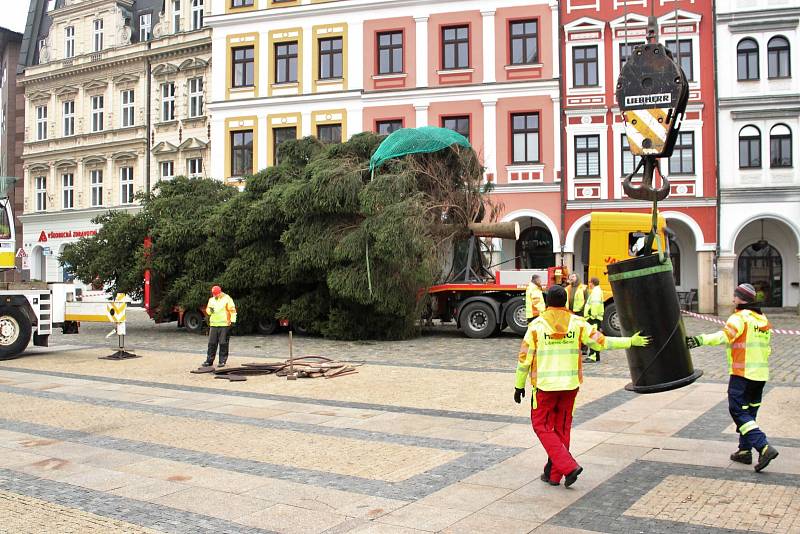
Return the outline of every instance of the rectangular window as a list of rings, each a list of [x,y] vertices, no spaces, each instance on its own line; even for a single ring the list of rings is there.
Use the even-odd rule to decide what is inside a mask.
[[[46,185],[47,181],[46,177],[36,177],[34,180],[34,184],[36,203],[36,211],[45,211],[47,208],[47,196]]]
[[[298,48],[297,42],[288,42],[284,43],[279,43],[275,44],[275,82],[279,84],[282,83],[290,83],[297,82]]]
[[[627,135],[621,133],[621,161],[622,175],[627,176],[631,174],[640,162],[641,156],[634,155],[631,151]],[[637,173],[637,175],[642,175],[642,170],[640,169]]]
[[[163,122],[166,122],[175,120],[175,82],[168,82],[161,85],[162,109],[161,118]]]
[[[574,138],[575,162],[575,177],[600,177],[600,160],[599,135],[588,135],[586,136],[577,136]]]
[[[180,33],[180,18],[181,4],[180,0],[173,0],[173,33]]]
[[[146,13],[144,14],[140,14],[139,21],[139,32],[140,30],[139,38],[141,42],[150,40],[151,35],[152,17],[150,13]]]
[[[327,124],[317,126],[317,136],[319,140],[325,143],[341,143],[342,137],[342,128],[341,124]]]
[[[253,130],[230,132],[231,160],[231,176],[237,177],[252,174],[253,170]]]
[[[403,46],[404,36],[402,31],[386,32],[377,34],[378,57],[378,75],[403,73]]]
[[[573,65],[573,87],[590,87],[599,85],[598,70],[598,48],[595,44],[591,46],[579,46],[573,47],[572,53]]]
[[[329,79],[338,79],[342,78],[343,72],[343,37],[335,37],[333,38],[319,39],[319,71],[318,75],[320,80]]]
[[[694,81],[693,70],[693,50],[692,41],[688,39],[679,39],[680,51],[680,65],[688,81]],[[678,50],[675,39],[666,42],[666,46],[671,52],[675,61],[678,62]]]
[[[538,63],[538,21],[534,19],[533,20],[517,21],[510,22],[510,39],[511,65],[517,65],[534,64]]]
[[[186,164],[187,172],[189,177],[198,177],[202,176],[203,172],[203,162],[202,158],[190,158],[186,160]]]
[[[462,135],[469,140],[470,138],[470,116],[453,116],[451,117],[442,117],[441,122],[441,126],[456,132]]]
[[[400,119],[395,119],[391,120],[377,121],[376,124],[376,131],[378,135],[388,135],[399,129],[403,128],[403,121]]]
[[[191,17],[192,15],[192,30],[197,30],[202,28],[204,24],[204,0],[192,0]]]
[[[121,92],[122,127],[129,127],[134,125],[134,90],[125,90]]]
[[[92,132],[99,132],[104,130],[104,97],[101,95],[91,96],[92,120]]]
[[[252,46],[234,48],[231,50],[232,58],[232,87],[252,87],[254,84],[254,47]]]
[[[97,19],[93,21],[93,48],[94,52],[99,52],[103,50],[103,19]]]
[[[120,185],[121,189],[120,194],[120,204],[133,204],[134,198],[133,167],[122,167],[120,170]]]
[[[468,68],[470,64],[469,59],[469,26],[442,27],[442,52],[443,70],[454,69]]]
[[[189,80],[189,117],[199,117],[203,115],[204,111],[203,82],[203,78],[193,78]]]
[[[71,58],[75,56],[75,30],[73,26],[69,26],[65,28],[65,58]]]
[[[74,175],[71,173],[62,174],[62,209],[70,209],[74,208]]]
[[[254,4],[254,0],[231,0],[231,8],[252,7]]]
[[[512,127],[513,163],[518,164],[523,163],[535,163],[540,161],[539,150],[539,113],[526,113],[524,114],[515,114],[511,115]]]
[[[760,156],[761,148],[761,140],[760,135],[740,135],[739,140],[739,167],[743,169],[756,168],[760,168],[761,166]]]
[[[91,190],[91,207],[103,206],[103,170],[93,170],[90,172]]]
[[[619,48],[619,67],[621,72],[625,64],[632,54],[635,47],[645,43],[639,42],[631,42],[629,43],[620,43]]]
[[[160,163],[161,175],[161,179],[167,180],[174,177],[174,161],[163,161]]]
[[[273,151],[274,165],[278,165],[280,162],[280,145],[284,142],[290,140],[295,140],[297,137],[297,132],[296,127],[284,127],[282,128],[273,128]]]
[[[47,106],[36,106],[36,140],[43,140],[47,139]]]
[[[63,102],[63,135],[66,137],[71,136],[75,134],[75,102],[71,100]]]
[[[673,153],[669,160],[669,169],[670,175],[675,174],[694,174],[695,170],[694,161],[694,132],[680,132],[677,137]]]

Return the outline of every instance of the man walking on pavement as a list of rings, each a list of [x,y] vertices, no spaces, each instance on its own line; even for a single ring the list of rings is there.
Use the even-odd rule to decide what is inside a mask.
[[[545,310],[545,306],[540,275],[534,274],[531,279],[531,281],[527,286],[525,295],[526,315],[527,322],[530,323]]]
[[[602,323],[604,314],[604,306],[603,293],[598,277],[592,277],[589,282],[588,289],[588,298],[585,305],[583,314],[589,323],[598,329]],[[599,363],[600,359],[600,355],[598,351],[589,347],[589,355],[582,361],[585,363]]]
[[[548,454],[548,461],[540,479],[554,486],[560,485],[561,477],[565,478],[565,488],[575,483],[583,468],[579,466],[569,451],[573,409],[578,390],[582,382],[581,345],[587,344],[598,350],[628,348],[632,346],[646,346],[650,339],[636,334],[629,338],[606,337],[583,318],[570,312],[566,307],[567,301],[567,292],[562,286],[552,286],[547,293],[548,308],[530,324],[521,345],[516,373],[514,400],[519,404],[525,395],[525,385],[528,375],[532,386],[531,399],[531,418],[533,429]]]
[[[207,303],[206,310],[210,326],[207,358],[202,367],[213,366],[217,351],[219,345],[219,367],[225,367],[228,358],[230,330],[231,326],[236,323],[237,313],[233,299],[222,291],[220,286],[216,285],[211,288],[212,296]]]
[[[728,391],[729,411],[740,435],[738,450],[731,454],[731,460],[749,465],[753,462],[751,449],[755,448],[759,455],[758,461],[754,468],[756,472],[762,471],[779,453],[773,446],[769,445],[767,437],[757,424],[756,419],[762,398],[763,389],[769,377],[769,357],[771,353],[771,325],[756,303],[757,291],[751,284],[743,283],[734,290],[735,312],[729,317],[723,330],[715,333],[685,338],[690,349],[705,345],[712,346],[727,344],[727,355],[730,373]]]

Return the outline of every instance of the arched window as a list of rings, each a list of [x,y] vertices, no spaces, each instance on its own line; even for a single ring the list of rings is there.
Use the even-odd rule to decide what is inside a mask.
[[[758,55],[759,49],[757,42],[751,38],[746,38],[741,40],[737,46],[737,70],[738,80],[759,80],[759,59]]]
[[[792,136],[790,128],[783,124],[776,124],[770,131],[770,166],[774,168],[781,168],[792,167]]]
[[[761,168],[761,140],[760,131],[755,126],[749,125],[741,129],[739,135],[739,167],[743,169],[752,168]]]
[[[768,44],[768,78],[789,78],[791,74],[790,71],[790,47],[789,42],[785,37],[777,36],[769,40]]]

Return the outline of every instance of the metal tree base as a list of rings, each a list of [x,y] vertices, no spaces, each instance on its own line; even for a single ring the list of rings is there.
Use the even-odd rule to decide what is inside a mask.
[[[97,359],[112,360],[119,360],[132,359],[141,357],[132,352],[126,351],[125,348],[125,344],[124,335],[118,336],[119,340],[119,347],[117,351],[108,356],[100,357]]]

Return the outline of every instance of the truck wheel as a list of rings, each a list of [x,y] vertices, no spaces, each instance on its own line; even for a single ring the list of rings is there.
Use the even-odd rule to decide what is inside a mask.
[[[483,302],[475,302],[466,306],[462,311],[460,315],[461,328],[467,337],[481,339],[490,337],[495,331],[497,326],[497,320],[494,311],[491,306]]]
[[[275,333],[278,327],[278,322],[274,318],[267,317],[259,319],[257,326],[257,330],[259,334],[266,335],[271,335]]]
[[[619,320],[619,316],[616,305],[615,303],[611,303],[605,307],[605,310],[602,325],[603,332],[607,335],[614,337],[622,336],[621,325]]]
[[[187,311],[183,317],[183,322],[187,332],[198,334],[202,332],[203,325],[204,323],[202,314],[198,311]]]
[[[525,335],[528,325],[525,310],[525,304],[522,299],[512,301],[505,311],[505,318],[506,322],[513,332],[519,335]]]
[[[32,332],[32,328],[29,318],[19,308],[13,307],[0,307],[0,360],[8,360],[19,356],[29,344]]]

